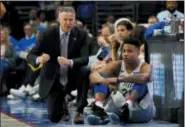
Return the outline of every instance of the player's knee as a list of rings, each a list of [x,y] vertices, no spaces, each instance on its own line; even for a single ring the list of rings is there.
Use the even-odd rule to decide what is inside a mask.
[[[136,99],[137,98],[140,98],[144,96],[144,95],[148,93],[148,88],[146,84],[136,84],[136,82],[132,88],[132,91],[135,91],[137,95]]]
[[[132,88],[132,90],[135,90],[136,92],[147,91],[147,85],[145,84],[139,84],[135,83]]]

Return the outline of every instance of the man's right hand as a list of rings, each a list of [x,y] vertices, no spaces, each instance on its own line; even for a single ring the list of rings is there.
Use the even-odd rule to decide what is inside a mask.
[[[49,62],[50,56],[47,54],[43,53],[42,55],[38,57],[38,62],[41,64],[43,64],[47,62],[48,60]]]
[[[117,39],[117,35],[115,34],[113,34],[108,37],[104,39],[107,41],[109,41],[110,45],[111,43],[115,43]]]

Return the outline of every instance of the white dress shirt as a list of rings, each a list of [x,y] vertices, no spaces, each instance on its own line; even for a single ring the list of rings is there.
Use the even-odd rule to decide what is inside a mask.
[[[157,17],[159,21],[165,21],[166,19],[170,19],[174,16],[176,16],[176,18],[183,19],[184,19],[184,14],[180,12],[177,10],[175,10],[173,14],[171,13],[167,10],[163,11],[157,14]]]
[[[59,35],[62,36],[65,32],[61,29],[63,28],[59,27]],[[71,61],[70,59],[71,62],[70,67],[73,67],[73,63],[74,64],[72,59]],[[39,60],[37,56],[36,63],[37,64],[39,64]],[[69,39],[70,31],[68,34],[68,41]],[[60,40],[60,42],[61,42],[61,41]]]

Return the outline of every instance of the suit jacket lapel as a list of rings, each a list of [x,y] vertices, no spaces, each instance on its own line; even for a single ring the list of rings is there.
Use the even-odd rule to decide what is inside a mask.
[[[74,30],[73,28],[72,30],[69,37],[68,46],[68,57],[71,53],[77,38],[76,35],[75,31]]]

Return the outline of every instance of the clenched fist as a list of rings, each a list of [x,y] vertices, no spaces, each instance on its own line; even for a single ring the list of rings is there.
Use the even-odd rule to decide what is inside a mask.
[[[38,57],[38,62],[41,64],[43,64],[47,62],[48,60],[49,62],[50,56],[47,54],[43,53],[42,55]]]
[[[98,38],[98,42],[100,46],[106,47],[110,46],[108,44],[108,42],[106,42],[105,37],[101,36],[99,37]]]
[[[71,61],[63,57],[60,57],[60,55],[57,59],[58,62],[60,66],[66,65],[67,66],[71,66]]]

